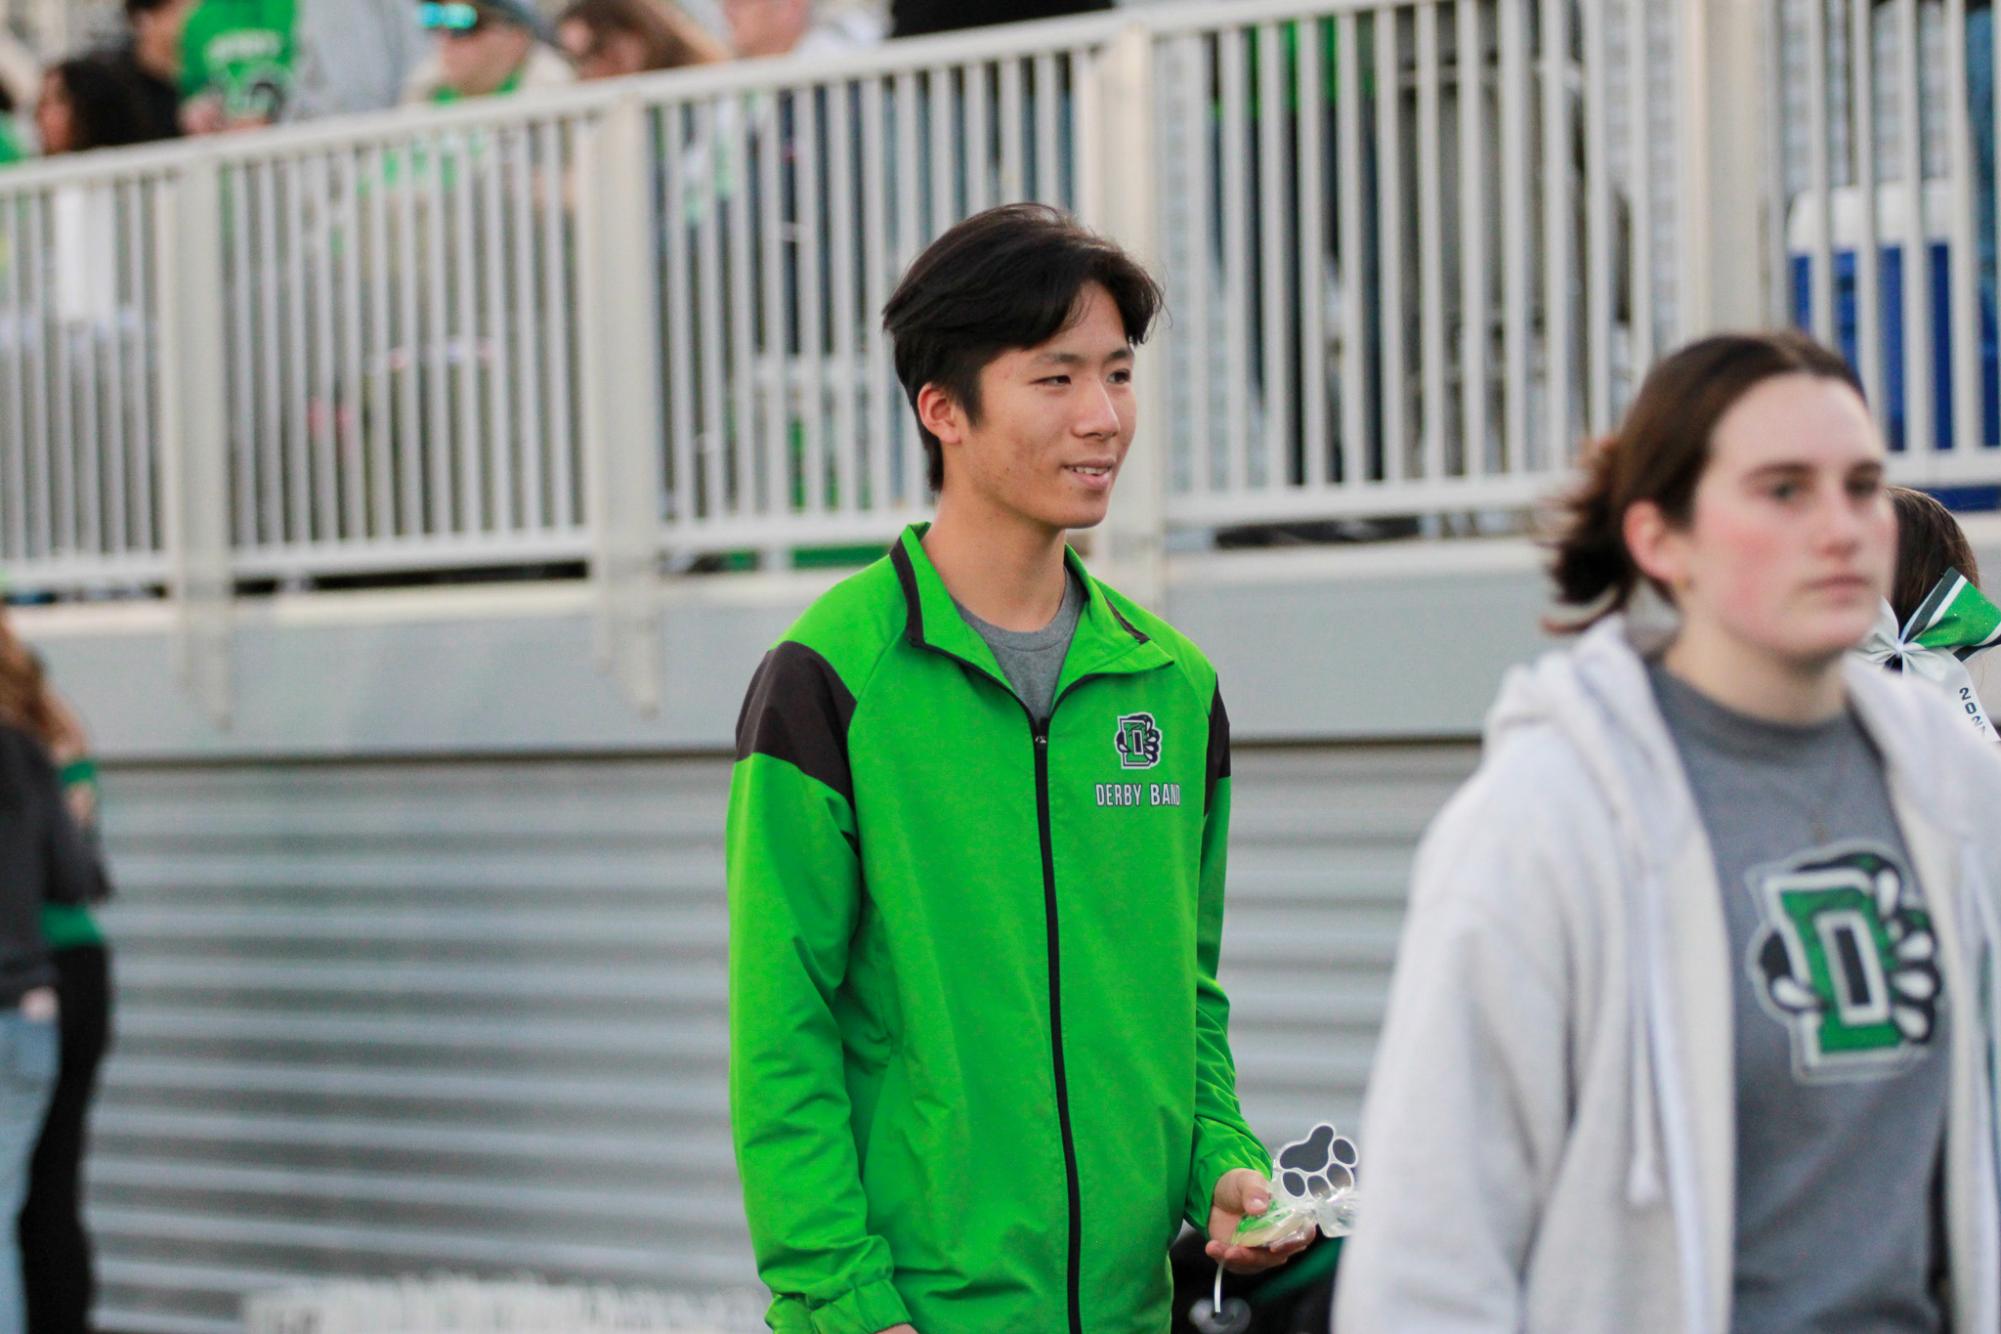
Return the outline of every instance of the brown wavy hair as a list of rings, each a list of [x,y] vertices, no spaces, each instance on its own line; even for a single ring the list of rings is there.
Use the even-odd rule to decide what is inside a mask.
[[[0,605],[0,723],[27,731],[52,749],[59,743],[65,730],[63,715],[50,689],[40,660],[14,632],[4,609]]]
[[[1770,378],[1798,374],[1845,384],[1861,397],[1863,389],[1853,370],[1837,353],[1797,330],[1714,335],[1694,342],[1661,359],[1648,374],[1617,432],[1586,450],[1580,484],[1561,501],[1549,569],[1561,605],[1589,609],[1579,618],[1546,622],[1552,632],[1576,633],[1626,608],[1644,577],[1624,542],[1625,514],[1634,503],[1652,501],[1672,525],[1685,526],[1691,519],[1695,490],[1709,463],[1713,433],[1718,423],[1749,391]]]

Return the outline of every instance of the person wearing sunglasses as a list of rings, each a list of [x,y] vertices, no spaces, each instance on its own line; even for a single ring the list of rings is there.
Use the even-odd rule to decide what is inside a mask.
[[[466,99],[573,83],[575,76],[568,63],[551,45],[551,32],[531,0],[427,0],[416,7],[420,25],[435,37],[434,55],[414,73],[405,91],[406,104],[446,104]]]

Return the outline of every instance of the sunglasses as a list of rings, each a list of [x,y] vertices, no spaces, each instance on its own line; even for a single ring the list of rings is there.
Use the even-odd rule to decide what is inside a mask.
[[[446,0],[442,2],[428,1],[418,5],[418,21],[421,28],[427,31],[455,34],[469,34],[475,32],[482,26],[484,16],[476,5],[459,0]]]

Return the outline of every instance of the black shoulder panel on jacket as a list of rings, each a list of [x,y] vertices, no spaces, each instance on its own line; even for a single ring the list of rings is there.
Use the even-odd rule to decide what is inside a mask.
[[[1204,809],[1206,814],[1219,780],[1231,776],[1230,748],[1230,726],[1219,683],[1212,698],[1208,743]]]
[[[831,788],[853,803],[852,781],[847,749],[847,732],[856,707],[855,697],[822,654],[803,644],[787,641],[767,653],[750,685],[737,726],[737,759],[742,760],[757,752],[789,763]]]
[[[900,539],[891,550],[891,558],[906,604],[906,638],[909,643],[922,646],[925,642],[922,611],[914,569]]]

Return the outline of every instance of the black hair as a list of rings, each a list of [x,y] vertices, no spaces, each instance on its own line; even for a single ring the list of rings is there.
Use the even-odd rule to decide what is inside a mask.
[[[897,375],[914,409],[925,385],[941,388],[977,423],[980,411],[979,382],[982,369],[1004,352],[1037,346],[1071,326],[1081,316],[1087,285],[1102,285],[1118,309],[1128,340],[1142,344],[1165,302],[1160,284],[1116,244],[1086,229],[1063,211],[1041,204],[1016,203],[989,209],[963,221],[940,236],[912,264],[883,310],[884,325],[893,343]],[[943,489],[942,444],[918,420],[932,490]]]
[[[153,12],[173,4],[176,0],[124,0],[124,8],[128,21],[139,14]]]
[[[86,56],[68,59],[52,67],[50,72],[61,80],[69,100],[75,125],[75,140],[70,151],[83,151],[143,143],[160,137],[138,85],[128,73],[105,57]]]

